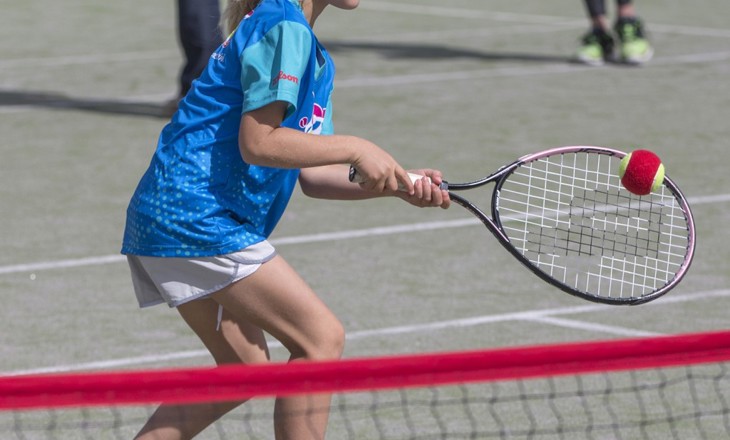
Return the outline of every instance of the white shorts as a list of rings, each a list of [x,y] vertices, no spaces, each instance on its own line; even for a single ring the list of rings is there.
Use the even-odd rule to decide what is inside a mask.
[[[204,297],[252,274],[264,263],[272,259],[277,254],[274,248],[268,241],[263,241],[238,252],[219,256],[195,258],[155,257],[128,255],[127,257],[131,272],[134,289],[140,307],[147,307],[165,302],[171,307],[176,307],[187,302]]]

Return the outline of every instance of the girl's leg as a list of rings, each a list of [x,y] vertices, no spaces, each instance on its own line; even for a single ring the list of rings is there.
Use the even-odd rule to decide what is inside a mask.
[[[218,303],[210,299],[201,299],[179,306],[178,311],[186,322],[198,336],[212,355],[218,365],[230,363],[243,363],[250,364],[268,362],[268,351],[262,330],[246,322],[239,322],[224,310],[219,331],[215,330],[217,326]],[[225,402],[214,404],[179,405],[161,405],[150,418],[135,439],[175,440],[190,439],[222,416],[243,402]]]
[[[278,339],[291,352],[291,361],[336,359],[341,356],[344,343],[344,330],[338,320],[312,290],[282,258],[278,256],[260,267],[254,274],[215,293],[207,299],[190,302],[178,308],[184,319],[200,338],[219,364],[235,362],[252,363],[267,362],[268,354],[262,328]],[[276,399],[274,419],[277,440],[294,439],[323,439],[328,420],[330,399],[329,394]],[[191,438],[241,402],[214,405],[162,406],[154,413],[137,438],[141,440],[153,439],[166,440]],[[218,304],[222,305],[224,310],[221,332],[216,331]]]
[[[281,257],[277,256],[249,277],[212,295],[214,299],[241,321],[245,321],[265,330],[280,341],[291,352],[290,361],[311,360],[327,360],[338,359],[342,354],[344,343],[344,330],[340,322],[304,281]],[[276,402],[274,415],[276,438],[280,440],[289,439],[324,439],[329,413],[330,395],[311,395],[299,397],[279,398]]]

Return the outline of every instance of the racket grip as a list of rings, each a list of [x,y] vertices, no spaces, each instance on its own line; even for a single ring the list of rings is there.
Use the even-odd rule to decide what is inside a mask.
[[[349,172],[349,178],[350,182],[357,183],[361,183],[365,182],[364,178],[359,173],[355,167],[351,165]],[[430,179],[426,176],[421,175],[412,173],[408,173],[408,175],[411,180],[411,182],[415,184],[416,181],[420,180],[424,177],[426,177],[430,183]],[[399,182],[398,190],[404,191],[406,188]]]

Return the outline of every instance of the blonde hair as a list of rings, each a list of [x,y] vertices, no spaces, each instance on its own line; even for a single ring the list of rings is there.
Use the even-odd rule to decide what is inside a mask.
[[[229,0],[227,5],[222,15],[221,22],[221,27],[226,35],[233,33],[245,16],[253,10],[259,4],[260,0]]]

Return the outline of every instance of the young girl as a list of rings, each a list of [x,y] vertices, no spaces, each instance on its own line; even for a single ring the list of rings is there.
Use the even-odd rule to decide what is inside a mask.
[[[396,196],[416,206],[449,207],[448,193],[438,189],[442,174],[434,170],[416,170],[427,178],[412,183],[404,169],[385,151],[363,138],[332,134],[331,94],[335,69],[331,59],[310,28],[327,5],[353,10],[360,0],[231,0],[224,16],[230,35],[212,56],[207,68],[186,96],[172,120],[163,130],[150,165],[129,204],[122,252],[128,256],[135,290],[141,308],[164,302],[176,309],[208,349],[217,363],[265,363],[270,359],[263,331],[275,336],[290,352],[290,361],[339,359],[343,351],[344,333],[341,323],[266,240],[283,213],[297,181],[306,195],[319,198],[351,200],[383,196]],[[160,406],[139,433],[138,439],[190,439],[241,402],[205,405]],[[274,415],[276,439],[324,439],[330,395],[277,398]],[[357,185],[348,181],[349,165],[354,165],[367,182]]]

